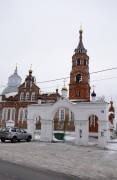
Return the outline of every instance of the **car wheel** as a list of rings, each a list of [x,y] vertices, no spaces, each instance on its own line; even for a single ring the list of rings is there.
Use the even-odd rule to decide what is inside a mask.
[[[15,143],[17,141],[17,137],[15,135],[11,140],[12,143]]]
[[[1,142],[5,142],[5,139],[1,139]]]
[[[31,140],[31,136],[28,136],[27,138],[27,142],[30,142]]]

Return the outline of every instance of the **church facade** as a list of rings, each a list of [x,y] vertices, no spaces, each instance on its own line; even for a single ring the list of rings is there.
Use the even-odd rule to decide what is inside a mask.
[[[15,69],[14,74],[9,77],[8,82],[8,86],[4,90],[1,97],[0,108],[1,115],[0,122],[0,126],[5,127],[8,120],[13,120],[16,127],[28,128],[30,132],[30,117],[33,122],[32,124],[33,130],[37,128],[42,129],[42,125],[43,123],[41,115],[41,110],[43,110],[48,119],[49,117],[47,114],[47,108],[48,106],[54,109],[56,103],[58,107],[54,112],[54,116],[51,117],[52,125],[53,130],[76,131],[76,124],[81,124],[86,121],[88,127],[88,131],[89,135],[98,136],[100,130],[101,133],[103,129],[99,130],[99,123],[101,123],[98,113],[105,114],[104,120],[106,129],[110,121],[111,130],[113,130],[113,126],[114,116],[115,110],[113,106],[113,102],[111,101],[111,105],[109,109],[107,102],[96,100],[96,95],[94,91],[91,93],[90,83],[89,62],[89,57],[85,48],[83,44],[83,31],[84,30],[80,29],[79,34],[79,42],[77,48],[76,48],[72,57],[72,66],[70,74],[69,92],[69,96],[67,96],[67,90],[65,86],[62,89],[62,94],[60,95],[57,88],[55,93],[45,94],[40,94],[40,88],[37,86],[35,77],[32,74],[32,70],[30,67],[29,73],[25,79],[25,80],[21,85],[21,77],[18,75],[17,68]],[[71,105],[70,107],[67,105],[65,106],[61,104],[62,98],[67,100],[66,102]],[[85,111],[86,115],[84,121],[82,118]],[[78,132],[82,133],[83,129],[79,129]],[[75,115],[74,112],[73,107],[78,110],[75,110]],[[102,107],[102,103],[104,106],[106,107]],[[82,120],[79,122],[76,120]],[[80,113],[80,108],[82,110]],[[28,122],[28,127],[26,126]]]
[[[32,72],[31,68],[29,71],[29,75],[26,78],[24,82],[24,83],[21,84],[21,79],[17,72],[17,66],[13,75],[9,77],[8,84],[8,85],[3,91],[2,95],[2,99],[1,103],[2,107],[1,126],[5,126],[7,121],[9,120],[13,120],[15,122],[15,126],[18,127],[27,128],[27,116],[28,112],[27,105],[34,103],[37,103],[38,98],[39,94],[39,88],[35,83],[35,77],[32,76]]]
[[[59,94],[57,90],[56,89],[56,93],[48,94],[40,94],[40,89],[36,84],[36,79],[32,74],[32,69],[29,70],[29,73],[25,79],[25,80],[21,85],[21,78],[18,74],[17,70],[17,66],[13,74],[11,75],[8,80],[8,85],[3,91],[1,97],[0,108],[1,106],[0,111],[1,115],[0,116],[0,126],[2,127],[6,126],[7,121],[12,120],[14,121],[15,127],[25,128],[26,130],[27,126],[27,123],[28,107],[29,104],[36,104],[38,103],[38,99],[41,98],[43,102],[43,103],[54,102],[55,102],[60,95]]]

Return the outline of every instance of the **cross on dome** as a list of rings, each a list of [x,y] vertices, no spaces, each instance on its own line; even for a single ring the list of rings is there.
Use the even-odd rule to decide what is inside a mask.
[[[63,80],[64,84],[64,85],[62,89],[62,90],[66,90],[67,92],[66,83],[65,85],[66,80],[64,78],[64,82]]]

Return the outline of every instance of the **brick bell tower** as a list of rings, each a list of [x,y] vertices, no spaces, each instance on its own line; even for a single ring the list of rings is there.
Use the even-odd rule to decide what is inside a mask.
[[[87,51],[84,47],[82,40],[82,36],[83,32],[82,28],[80,28],[79,35],[79,43],[77,47],[74,51],[74,55],[72,57],[72,69],[70,75],[69,93],[69,99],[73,101],[81,101],[87,102],[85,101],[90,101],[90,84],[89,67],[89,56],[87,55]]]

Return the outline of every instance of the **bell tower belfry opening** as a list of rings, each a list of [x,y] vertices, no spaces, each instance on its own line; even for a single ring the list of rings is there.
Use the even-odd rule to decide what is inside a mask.
[[[89,56],[87,55],[87,51],[84,47],[82,40],[82,36],[83,32],[82,28],[80,28],[79,33],[79,43],[77,47],[74,51],[74,55],[72,57],[72,69],[70,75],[69,93],[69,99],[73,101],[90,101],[90,84],[89,67]]]

